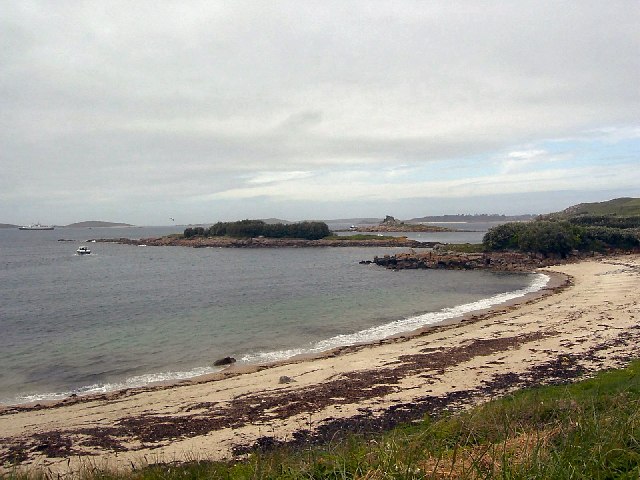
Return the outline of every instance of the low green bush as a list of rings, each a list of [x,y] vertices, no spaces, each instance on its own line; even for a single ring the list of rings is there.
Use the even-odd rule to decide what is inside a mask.
[[[513,250],[531,253],[540,253],[545,255],[556,254],[564,257],[573,250],[586,251],[614,249],[630,249],[640,247],[640,237],[637,231],[610,227],[586,226],[578,225],[565,220],[538,220],[527,223],[506,223],[490,229],[483,238],[483,247],[490,251]]]
[[[525,223],[515,222],[509,222],[492,228],[483,236],[483,244],[487,249],[492,251],[509,250],[519,249],[519,239],[522,234],[527,228]]]
[[[202,227],[190,228],[185,229],[184,234],[184,238],[191,238],[197,236],[228,236],[238,238],[251,238],[263,236],[269,238],[298,238],[311,240],[315,240],[326,237],[331,233],[326,223],[322,222],[304,222],[289,224],[268,224],[260,220],[251,220],[247,219],[234,222],[219,222],[206,229]]]
[[[627,216],[605,215],[579,215],[568,219],[569,222],[576,225],[587,226],[607,227],[614,228],[623,229],[640,228],[640,216]]]

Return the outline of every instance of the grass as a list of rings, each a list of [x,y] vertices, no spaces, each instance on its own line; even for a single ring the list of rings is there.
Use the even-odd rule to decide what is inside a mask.
[[[463,244],[446,244],[446,249],[452,251],[464,253],[482,253],[486,251],[484,245],[480,243],[478,244],[465,243]]]
[[[574,384],[523,390],[464,412],[435,419],[427,418],[378,435],[352,435],[343,440],[319,447],[291,449],[282,448],[268,453],[253,453],[241,462],[217,462],[195,461],[179,465],[156,465],[125,474],[89,469],[82,475],[85,479],[98,480],[243,479],[412,479],[435,478],[480,479],[638,479],[640,475],[640,361],[634,361],[628,368],[600,373],[594,378]],[[30,480],[45,476],[32,475],[11,475],[6,478]]]
[[[395,239],[399,241],[407,239],[406,237],[388,236],[372,234],[355,234],[353,235],[347,235],[343,236],[335,235],[328,236],[323,238],[323,240],[348,240],[352,241],[373,240],[393,240]]]
[[[609,201],[580,204],[570,209],[572,215],[578,214],[601,215],[637,216],[640,215],[640,198],[618,198]]]

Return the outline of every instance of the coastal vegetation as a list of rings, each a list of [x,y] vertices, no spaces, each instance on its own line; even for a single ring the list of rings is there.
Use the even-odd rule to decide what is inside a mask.
[[[351,235],[344,235],[340,236],[336,235],[331,235],[325,238],[328,240],[351,240],[355,241],[374,240],[380,240],[382,236],[377,234],[368,234],[359,233]],[[390,237],[385,237],[388,238]]]
[[[613,217],[636,216],[640,216],[640,198],[623,197],[601,202],[583,203],[572,206],[560,212],[555,213],[550,215],[556,216],[575,217],[585,215],[601,215]]]
[[[256,237],[275,238],[296,238],[310,240],[317,240],[329,236],[331,233],[326,223],[322,222],[313,222],[309,221],[297,223],[286,224],[280,223],[270,224],[260,220],[251,220],[248,219],[234,222],[219,222],[208,228],[200,227],[190,227],[185,229],[183,234],[184,238],[203,237],[222,237],[226,236],[236,238],[252,238]]]
[[[605,251],[615,249],[629,250],[640,247],[640,199],[616,199],[611,201],[594,204],[583,204],[568,208],[564,211],[542,216],[531,222],[510,222],[491,228],[483,238],[483,244],[486,250],[491,251],[512,250],[531,253],[567,255],[572,251]]]
[[[445,411],[438,416],[428,416],[418,422],[402,425],[383,433],[347,432],[323,445],[290,447],[283,445],[253,451],[246,459],[224,462],[213,462],[200,459],[180,464],[169,463],[150,466],[128,472],[109,471],[96,466],[88,466],[80,477],[86,480],[153,480],[222,478],[229,479],[295,479],[302,478],[325,479],[418,479],[429,478],[484,479],[498,478],[521,479],[571,478],[582,479],[604,478],[637,479],[640,473],[640,362],[636,359],[627,368],[602,372],[593,378],[572,384],[540,387],[518,391],[463,412],[454,413]],[[45,472],[9,475],[5,479],[25,480],[48,478]]]
[[[461,253],[472,254],[484,253],[485,249],[484,244],[468,243],[464,243],[462,244],[446,244],[446,249],[449,251]]]

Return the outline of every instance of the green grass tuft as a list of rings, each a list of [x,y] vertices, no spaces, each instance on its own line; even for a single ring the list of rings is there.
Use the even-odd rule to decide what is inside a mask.
[[[352,235],[344,235],[346,236],[333,235],[325,237],[324,240],[346,240],[350,241],[373,240],[406,240],[406,237],[392,236],[388,235],[386,236],[382,235],[370,234],[356,234]]]
[[[465,253],[482,253],[486,251],[486,249],[482,243],[477,244],[466,243],[462,244],[446,244],[446,248],[451,251]]]

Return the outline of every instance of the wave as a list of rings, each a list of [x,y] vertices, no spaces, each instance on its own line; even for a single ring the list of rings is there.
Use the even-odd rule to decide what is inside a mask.
[[[476,311],[483,310],[538,291],[546,286],[550,277],[544,274],[536,274],[529,286],[513,291],[497,294],[490,297],[473,302],[443,309],[435,312],[431,312],[390,322],[379,326],[373,327],[349,334],[343,334],[311,344],[304,348],[297,348],[266,352],[261,352],[244,355],[240,361],[247,363],[266,363],[283,360],[300,355],[316,354],[339,347],[381,340],[398,334],[415,330],[424,327],[437,324]]]
[[[45,401],[53,401],[62,400],[73,395],[82,396],[106,393],[133,388],[137,388],[163,382],[173,382],[190,379],[196,377],[218,372],[223,369],[219,367],[198,367],[188,371],[171,371],[138,375],[130,377],[121,382],[93,384],[62,392],[45,393],[23,394],[15,397],[9,400],[0,400],[0,404],[12,405]]]

